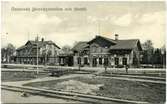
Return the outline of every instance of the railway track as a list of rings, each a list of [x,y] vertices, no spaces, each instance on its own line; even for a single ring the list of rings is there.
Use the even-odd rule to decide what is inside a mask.
[[[126,75],[112,74],[113,75],[110,74],[108,75],[100,75],[98,76],[111,77],[115,77],[128,78],[141,79],[147,80],[160,81],[164,81],[165,83],[166,79],[167,78],[157,77],[143,76],[139,76],[135,75],[137,76],[133,75]]]
[[[99,96],[89,95],[75,93],[69,92],[56,91],[50,90],[41,89],[30,87],[18,86],[2,85],[1,84],[1,88],[5,90],[8,90],[18,92],[24,92],[34,95],[40,95],[50,97],[60,98],[63,99],[72,100],[79,101],[84,103],[97,104],[149,104],[148,102],[136,101],[127,100],[119,99],[112,98]]]

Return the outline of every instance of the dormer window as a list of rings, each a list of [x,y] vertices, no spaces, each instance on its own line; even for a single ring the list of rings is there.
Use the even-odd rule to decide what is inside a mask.
[[[102,48],[100,46],[98,49],[99,54],[101,51],[102,53]]]
[[[92,48],[92,52],[96,52],[96,47],[94,45]]]

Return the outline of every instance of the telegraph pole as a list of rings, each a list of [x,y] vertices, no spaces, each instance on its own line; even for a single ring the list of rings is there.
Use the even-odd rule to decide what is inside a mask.
[[[37,36],[37,76],[39,72],[38,65],[38,34]]]

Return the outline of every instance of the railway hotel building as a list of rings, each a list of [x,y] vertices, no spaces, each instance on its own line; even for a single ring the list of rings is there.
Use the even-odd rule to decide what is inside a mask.
[[[25,45],[24,45],[20,47],[16,50],[16,58],[15,56],[16,63],[23,64],[35,64],[33,65],[37,64],[37,47],[38,49],[38,64],[49,64],[47,63],[54,65],[59,65],[59,61],[60,61],[58,56],[60,53],[60,47],[55,44],[54,42],[50,41],[44,41],[44,38],[43,38],[40,40],[38,40],[38,36],[35,40],[28,40]]]
[[[104,67],[104,65],[107,65],[109,67],[123,67],[126,65],[128,65],[130,67],[139,67],[140,65],[140,53],[142,50],[141,45],[139,39],[135,39],[121,40],[118,39],[118,34],[115,34],[115,39],[112,39],[100,36],[97,36],[93,39],[87,42],[78,42],[73,48],[74,56],[73,58],[74,62],[74,66],[78,66],[80,64],[81,66],[100,67]]]

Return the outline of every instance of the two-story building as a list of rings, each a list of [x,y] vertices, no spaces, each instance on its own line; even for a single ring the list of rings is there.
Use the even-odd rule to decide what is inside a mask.
[[[130,66],[131,67],[139,67],[140,65],[140,53],[142,50],[141,45],[139,39],[135,39],[121,40],[118,39],[118,34],[115,34],[115,39],[112,39],[100,36],[97,36],[93,39],[87,42],[79,42],[73,47],[74,57],[74,66],[78,66],[80,63],[82,66],[99,67],[104,67],[104,65],[108,66],[109,67],[123,67],[126,65]]]
[[[50,41],[44,41],[44,38],[43,38],[40,40],[38,40],[38,36],[35,40],[30,40],[26,42],[26,44],[20,47],[16,50],[16,63],[25,64],[37,64],[38,61],[38,64],[49,64],[47,63],[57,65],[59,64],[58,54],[59,56],[60,51],[60,47],[55,44],[54,42]]]

